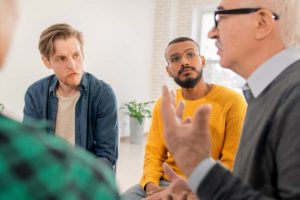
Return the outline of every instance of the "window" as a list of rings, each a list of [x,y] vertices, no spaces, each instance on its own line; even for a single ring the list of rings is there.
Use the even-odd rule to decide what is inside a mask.
[[[245,81],[240,76],[228,69],[222,68],[219,64],[219,57],[217,54],[217,49],[215,46],[215,40],[209,39],[207,36],[207,34],[214,25],[213,16],[213,9],[208,9],[200,9],[196,10],[198,18],[194,20],[198,21],[198,28],[194,32],[201,33],[198,37],[198,41],[200,46],[200,50],[201,54],[205,56],[207,63],[207,65],[204,71],[204,77],[207,82],[212,83],[223,85],[231,88],[241,93],[241,88]],[[195,24],[197,23],[192,23]]]

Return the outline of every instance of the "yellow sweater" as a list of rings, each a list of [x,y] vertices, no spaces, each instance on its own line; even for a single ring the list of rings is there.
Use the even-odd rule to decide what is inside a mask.
[[[212,147],[212,157],[217,160],[220,160],[224,165],[230,169],[232,169],[235,156],[239,142],[243,122],[246,110],[246,103],[244,98],[236,92],[225,87],[216,85],[212,85],[211,91],[204,97],[197,100],[185,100],[182,95],[182,90],[178,89],[176,92],[176,100],[177,104],[181,100],[185,101],[185,108],[183,118],[189,116],[193,117],[194,113],[199,106],[205,104],[212,104],[212,110],[210,120],[211,141]],[[173,169],[176,173],[184,177],[185,177],[182,171],[178,168],[172,155],[168,151],[165,144],[163,133],[163,128],[161,112],[161,97],[156,103],[153,111],[152,122],[148,135],[147,142],[145,149],[144,165],[143,176],[140,182],[142,189],[147,183],[152,182],[159,185],[160,178],[161,179],[169,180],[163,173],[162,166],[163,162],[167,162]]]

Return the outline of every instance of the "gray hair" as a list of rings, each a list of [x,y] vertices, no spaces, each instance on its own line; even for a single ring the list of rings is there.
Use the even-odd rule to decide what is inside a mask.
[[[255,0],[257,1],[249,0],[245,0],[243,3],[244,5],[260,7],[267,8],[279,15],[280,19],[278,20],[281,38],[284,43],[286,47],[296,47],[300,48],[300,0]]]
[[[280,17],[279,24],[280,22],[280,29],[281,37],[287,47],[291,46],[300,48],[300,1],[298,0],[269,0],[273,9],[273,12],[276,12]]]

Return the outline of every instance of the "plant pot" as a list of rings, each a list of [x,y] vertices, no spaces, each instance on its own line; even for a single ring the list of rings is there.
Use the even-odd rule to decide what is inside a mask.
[[[146,120],[143,120],[141,124],[134,118],[130,117],[130,142],[133,144],[141,144],[143,140],[144,136],[144,121]]]

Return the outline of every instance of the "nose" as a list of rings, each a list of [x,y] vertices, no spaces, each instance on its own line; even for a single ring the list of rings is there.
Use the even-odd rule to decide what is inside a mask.
[[[189,59],[184,55],[182,55],[181,60],[181,65],[184,66],[189,65]]]
[[[218,37],[218,29],[214,27],[212,27],[208,33],[208,37],[211,39],[217,39]]]
[[[68,64],[69,68],[75,69],[76,67],[76,63],[74,59],[70,59],[69,66]]]

